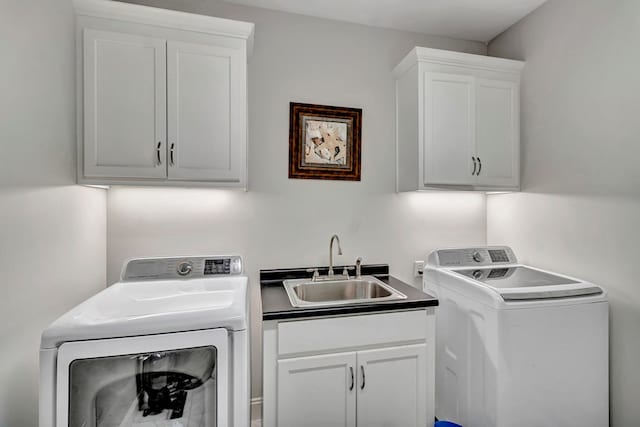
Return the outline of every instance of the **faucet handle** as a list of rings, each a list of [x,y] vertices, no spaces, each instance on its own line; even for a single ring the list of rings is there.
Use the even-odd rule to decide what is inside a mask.
[[[343,269],[342,275],[349,279],[349,275],[348,271],[354,270],[354,267],[352,266],[345,266]]]
[[[356,273],[356,277],[358,280],[361,276],[361,269],[362,257],[358,257],[355,262]]]
[[[319,278],[319,273],[318,268],[309,268],[305,270],[310,273],[313,273],[312,279],[310,280],[315,281]]]

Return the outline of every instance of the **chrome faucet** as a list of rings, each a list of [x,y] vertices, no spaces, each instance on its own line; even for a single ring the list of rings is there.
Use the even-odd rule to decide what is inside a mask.
[[[342,249],[341,251],[340,241],[339,237],[335,234],[331,237],[329,248],[329,264],[328,275],[329,277],[334,276],[333,263],[333,245],[335,239],[337,241],[338,249],[338,254],[342,256]]]
[[[356,260],[355,264],[356,274],[356,279],[360,279],[361,277],[361,268],[362,258],[360,257],[359,256]]]

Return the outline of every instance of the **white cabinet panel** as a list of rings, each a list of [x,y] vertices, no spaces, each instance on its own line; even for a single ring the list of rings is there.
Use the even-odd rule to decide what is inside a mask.
[[[77,36],[78,114],[78,182],[82,184],[111,185],[125,185],[247,187],[247,57],[252,48],[254,24],[118,2],[87,0],[74,0],[77,17]]]
[[[424,427],[433,422],[434,414],[434,307],[426,310],[391,312],[353,316],[297,320],[266,321],[263,326],[263,426],[268,427],[328,426],[391,427]],[[402,332],[404,328],[414,331],[409,334]],[[304,331],[308,332],[311,338],[304,337]],[[393,336],[393,329],[401,336]],[[301,346],[294,343],[298,340],[302,341]],[[310,340],[319,343],[311,345]]]
[[[485,185],[508,186],[517,186],[519,181],[519,159],[518,128],[519,114],[518,85],[513,82],[482,79],[478,79],[476,93],[477,126],[476,131],[476,153],[482,167],[477,176],[478,182]]]
[[[520,74],[524,64],[520,61],[434,49],[415,47],[393,71],[396,77],[397,127],[396,135],[397,191],[412,191],[433,188],[452,190],[511,191],[519,189],[519,96]]]
[[[84,174],[88,177],[162,178],[166,176],[165,158],[166,112],[166,62],[165,43],[163,39],[123,33],[85,29],[83,33],[84,98],[83,102],[84,130]]]
[[[426,344],[418,344],[399,347],[361,351],[357,352],[358,366],[358,387],[357,418],[359,426],[374,427],[422,427],[427,425],[427,404]]]
[[[242,50],[214,46],[169,41],[167,49],[168,67],[168,111],[169,179],[216,181],[243,183],[245,174],[245,160],[246,117],[245,92],[246,68]]]
[[[475,124],[474,78],[470,76],[427,72],[424,76],[424,116],[423,127],[425,146],[423,154],[424,158],[424,184],[470,185],[474,179],[472,175],[472,159],[475,149],[474,144],[475,138],[474,134]]]
[[[278,377],[277,406],[277,427],[327,427],[355,427],[356,419],[356,393],[355,374],[356,352],[343,353],[281,360],[277,361]]]
[[[425,313],[421,310],[388,313],[370,314],[366,316],[361,315],[281,322],[278,326],[278,354],[283,355],[311,352],[320,352],[342,348],[387,345],[394,343],[427,340],[427,332],[424,327]],[[339,334],[333,333],[340,330]]]

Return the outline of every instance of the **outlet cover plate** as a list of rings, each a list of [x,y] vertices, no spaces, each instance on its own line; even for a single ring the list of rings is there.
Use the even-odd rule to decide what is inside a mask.
[[[418,261],[414,261],[414,265],[413,269],[414,277],[422,277],[424,269],[425,263],[425,262],[421,260],[416,260]]]

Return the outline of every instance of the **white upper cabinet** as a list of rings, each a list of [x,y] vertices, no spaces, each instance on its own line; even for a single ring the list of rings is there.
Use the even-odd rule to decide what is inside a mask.
[[[395,68],[397,100],[397,191],[412,191],[432,188],[470,190],[519,190],[519,94],[520,74],[524,62],[425,48],[416,48]]]
[[[252,46],[253,24],[104,0],[75,0],[78,26],[78,80],[78,183],[88,184],[209,186],[247,188],[247,58]]]
[[[243,182],[244,166],[246,156],[245,146],[233,142],[246,139],[246,113],[244,103],[237,101],[246,98],[246,88],[242,76],[246,75],[245,59],[238,50],[214,46],[180,42],[168,42],[167,50],[168,66],[168,128],[169,166],[168,175],[170,179],[238,183]]]
[[[476,141],[475,150],[478,166],[476,179],[480,185],[509,188],[517,188],[519,184],[519,87],[517,83],[512,81],[476,79]]]
[[[166,126],[165,43],[163,39],[104,31],[86,29],[83,34],[84,100],[84,172],[86,177],[165,178],[167,169],[163,167],[165,155]]]
[[[471,158],[474,154],[474,83],[473,78],[463,75],[436,73],[424,73],[424,119],[423,182],[435,184],[473,184],[474,178],[470,173]]]

